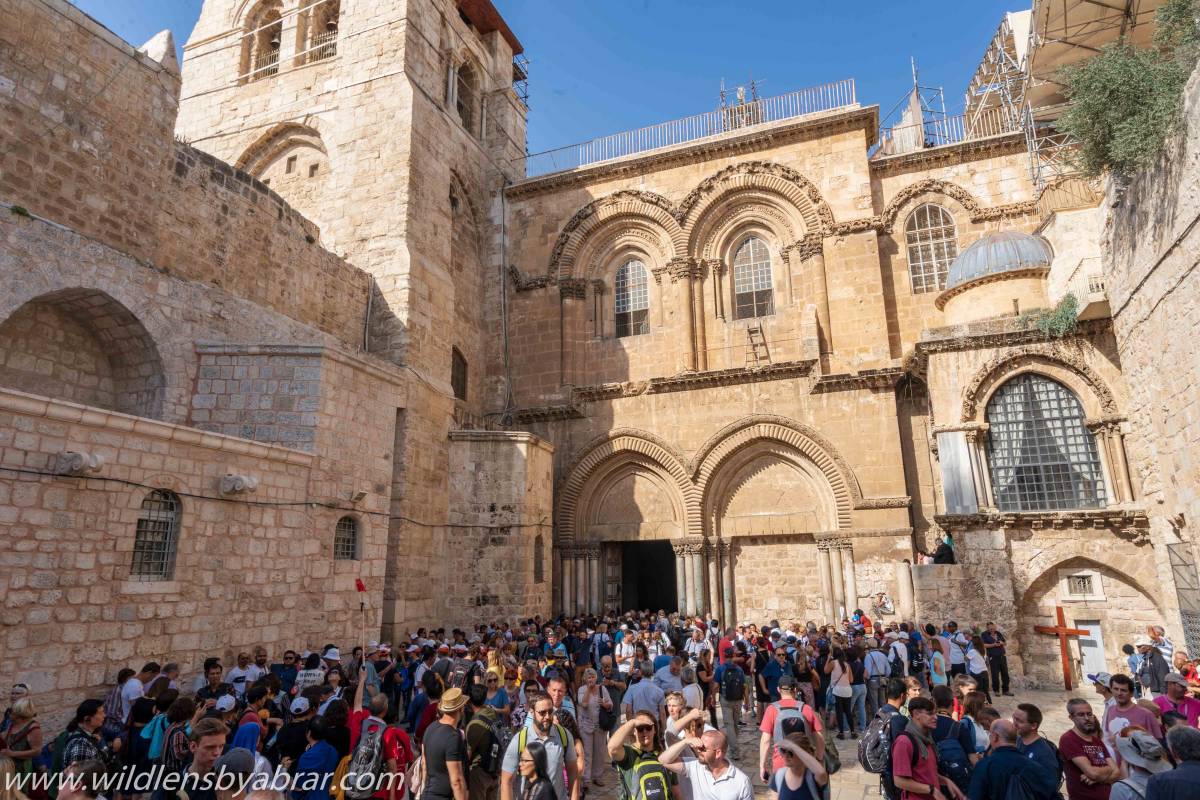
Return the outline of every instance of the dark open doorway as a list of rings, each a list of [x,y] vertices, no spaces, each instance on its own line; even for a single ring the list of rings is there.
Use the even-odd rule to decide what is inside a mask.
[[[678,605],[676,590],[675,557],[669,541],[630,542],[622,544],[622,604],[627,609],[645,609],[675,611]]]

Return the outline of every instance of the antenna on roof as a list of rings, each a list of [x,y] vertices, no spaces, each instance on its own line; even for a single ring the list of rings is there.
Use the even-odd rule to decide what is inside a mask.
[[[719,108],[723,109],[727,106],[725,83],[724,78],[721,78],[720,82],[719,99]]]

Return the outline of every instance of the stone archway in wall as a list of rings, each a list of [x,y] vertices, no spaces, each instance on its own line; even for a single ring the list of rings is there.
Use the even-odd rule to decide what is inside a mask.
[[[1059,645],[1056,637],[1033,632],[1034,625],[1056,625],[1056,605],[1062,605],[1067,624],[1076,627],[1089,627],[1092,622],[1098,627],[1100,641],[1095,649],[1103,653],[1103,670],[1128,672],[1120,647],[1143,635],[1149,625],[1161,624],[1162,613],[1148,589],[1131,576],[1111,565],[1084,557],[1072,557],[1054,564],[1036,577],[1021,597],[1017,610],[1018,638],[1025,676],[1048,686],[1061,685],[1062,675]],[[1076,685],[1080,685],[1082,675],[1091,671],[1080,659],[1095,658],[1086,651],[1093,647],[1090,639],[1081,646],[1079,639],[1072,639],[1068,647]]]
[[[323,229],[332,181],[332,165],[327,147],[313,119],[313,124],[285,123],[274,126],[255,141],[236,161],[235,166],[263,182],[282,197],[291,207]]]
[[[44,294],[23,304],[0,324],[0,386],[143,417],[162,419],[166,380],[162,360],[154,341],[140,320],[128,308],[103,291],[84,288],[71,288]]]
[[[721,431],[702,447],[697,457],[696,480],[702,492],[702,509],[710,550],[717,558],[710,568],[713,603],[727,619],[747,617],[763,618],[824,619],[833,612],[829,602],[845,607],[857,593],[850,540],[837,534],[850,526],[853,500],[860,493],[852,475],[829,443],[815,431],[793,420],[765,415],[745,419]]]

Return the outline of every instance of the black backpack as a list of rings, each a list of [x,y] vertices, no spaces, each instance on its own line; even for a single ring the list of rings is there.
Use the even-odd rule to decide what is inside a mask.
[[[891,671],[890,677],[895,678],[900,678],[904,677],[904,664],[898,652],[893,644],[890,650],[889,663]]]
[[[953,781],[965,794],[969,788],[972,770],[972,766],[967,752],[958,739],[961,729],[960,721],[954,721],[947,735],[939,740],[935,737],[935,744],[939,773]]]
[[[467,678],[476,664],[472,661],[464,658],[457,658],[452,662],[448,672],[446,684],[450,688],[466,689]]]
[[[745,672],[735,664],[731,662],[725,665],[721,682],[721,699],[732,702],[744,700],[745,690]]]
[[[472,754],[472,758],[478,755],[480,767],[488,774],[492,776],[499,775],[502,760],[512,735],[511,729],[504,725],[500,718],[488,719],[478,714],[467,724],[467,730],[476,725],[485,726],[487,733],[487,737],[479,750]]]

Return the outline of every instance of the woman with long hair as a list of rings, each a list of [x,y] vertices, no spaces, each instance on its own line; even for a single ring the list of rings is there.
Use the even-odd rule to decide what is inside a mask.
[[[0,800],[27,800],[26,796],[17,787],[17,780],[20,773],[13,759],[0,754]]]
[[[943,642],[940,637],[932,636],[929,641],[931,656],[929,664],[931,686],[947,685],[948,681],[946,656],[943,652]]]
[[[813,669],[809,660],[809,654],[802,648],[797,650],[794,668],[796,679],[798,695],[803,702],[815,709],[815,687],[821,682]]]
[[[702,704],[696,707],[707,709],[710,717],[710,722],[713,727],[717,728],[716,707],[717,689],[714,679],[713,655],[711,649],[705,649],[700,651],[697,664],[695,668],[695,678],[701,690]],[[694,698],[688,696],[685,685],[685,698],[690,706]]]
[[[539,741],[531,739],[526,745],[525,749],[520,753],[518,767],[522,780],[521,800],[559,800],[548,772],[548,758],[544,745]]]
[[[14,701],[10,710],[11,724],[5,736],[6,748],[0,750],[0,756],[12,759],[16,773],[28,776],[33,770],[33,760],[41,750],[43,743],[43,733],[37,718],[37,711],[31,699],[26,696]]]
[[[851,684],[852,676],[851,668],[845,652],[841,647],[835,647],[825,665],[824,672],[830,677],[830,689],[835,702],[838,730],[837,738],[843,740],[848,726],[852,740],[858,736],[851,708],[851,700],[853,693]]]
[[[325,678],[320,653],[309,653],[305,659],[303,667],[297,674],[294,684],[294,690],[295,696],[299,696],[305,689],[311,686],[318,686],[322,684]]]
[[[972,635],[970,646],[965,654],[966,665],[968,674],[974,679],[978,690],[985,694],[988,703],[992,703],[989,687],[990,682],[987,662],[984,655],[986,651],[980,635]]]

